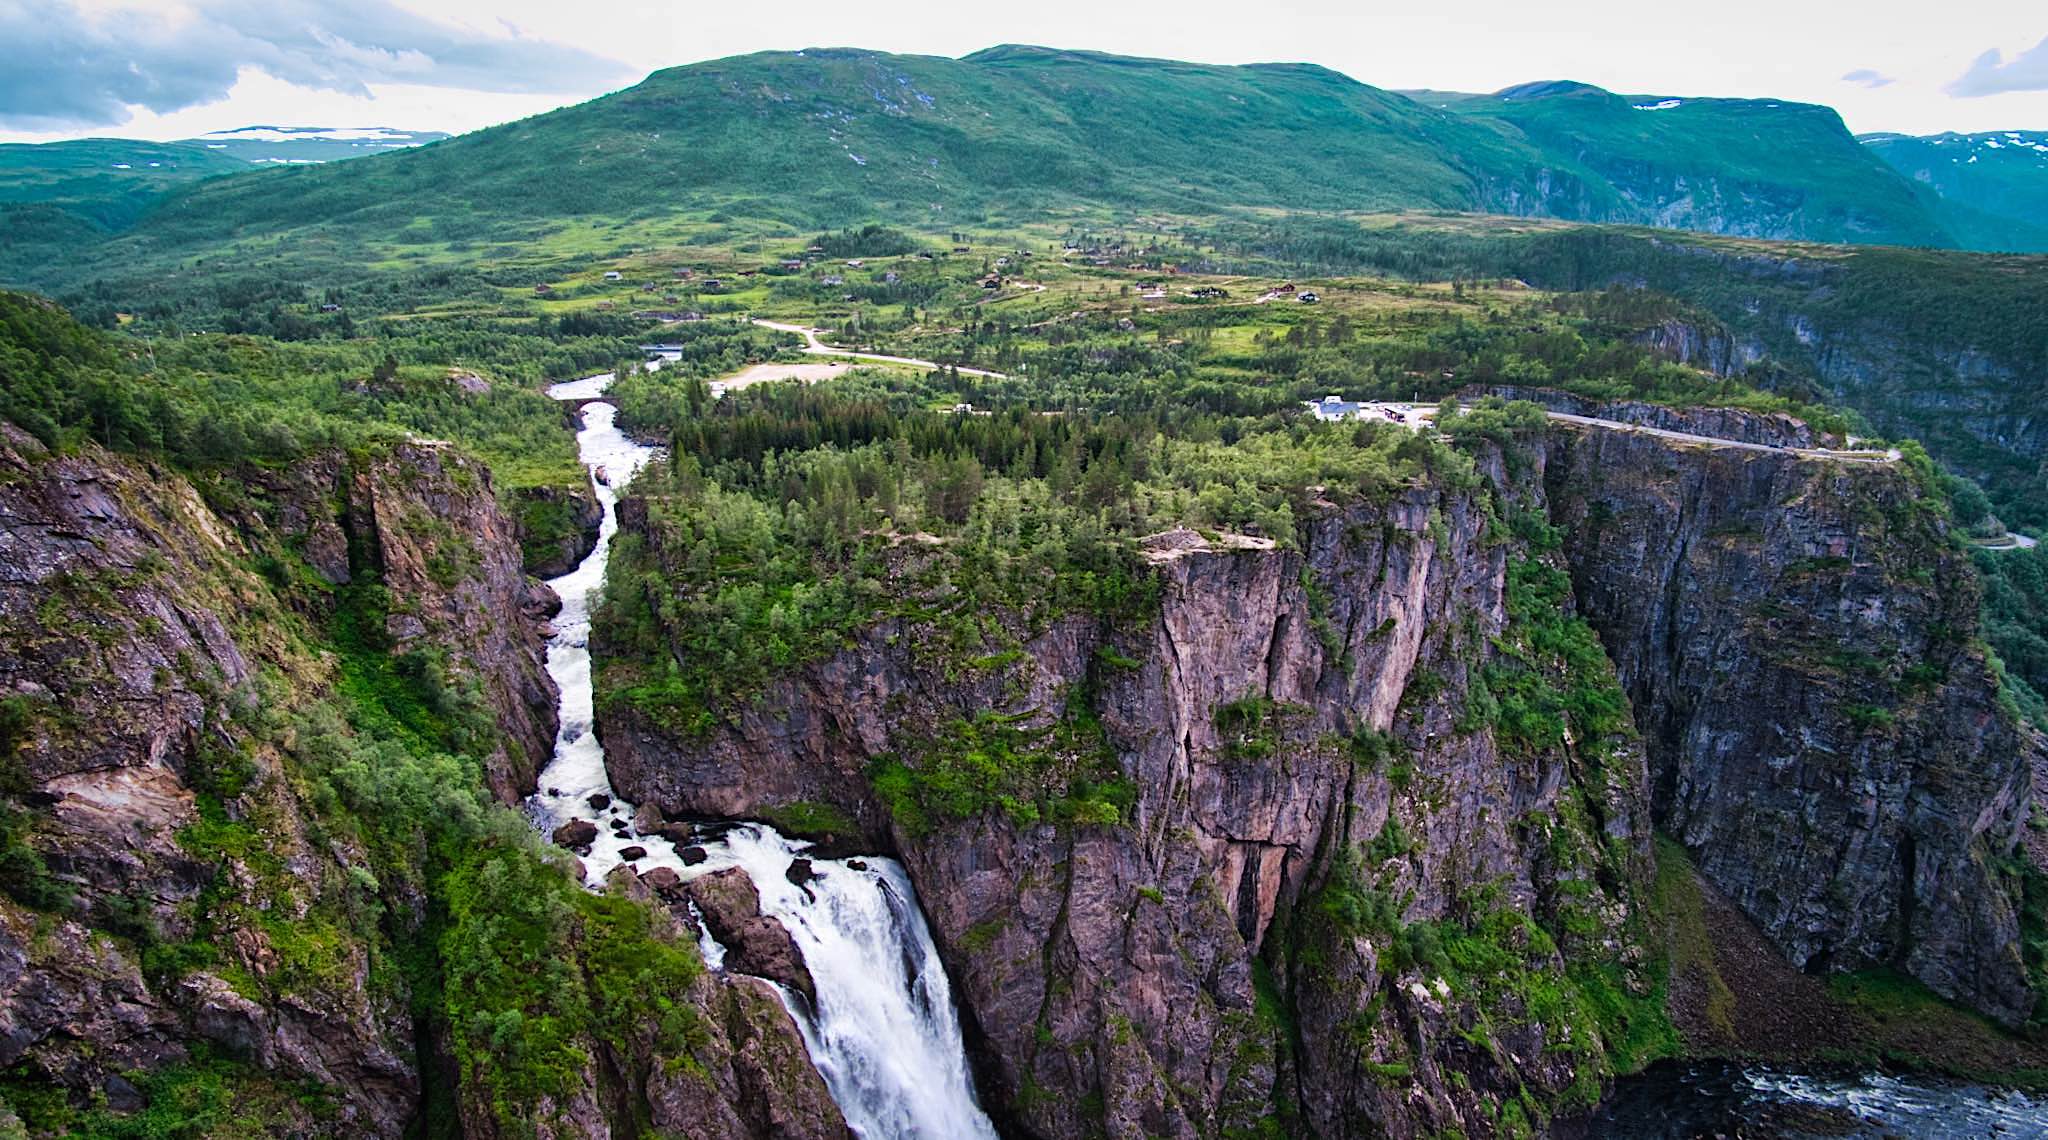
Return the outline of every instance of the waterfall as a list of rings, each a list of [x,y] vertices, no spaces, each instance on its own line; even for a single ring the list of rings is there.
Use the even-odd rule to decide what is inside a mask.
[[[853,1131],[864,1140],[994,1140],[995,1131],[976,1101],[949,984],[907,874],[896,861],[878,857],[812,861],[814,877],[799,887],[786,872],[808,845],[753,822],[704,838],[705,861],[686,867],[672,844],[659,836],[636,835],[630,825],[635,807],[616,798],[595,731],[589,635],[591,602],[604,580],[610,546],[617,531],[617,492],[654,457],[654,450],[633,441],[617,428],[612,404],[586,403],[577,439],[580,459],[595,474],[602,519],[597,545],[576,569],[549,582],[563,602],[547,646],[546,667],[560,690],[560,727],[553,758],[539,776],[539,790],[527,803],[528,816],[546,833],[573,819],[596,823],[599,833],[583,860],[589,885],[600,885],[630,845],[645,849],[636,868],[671,867],[686,879],[737,866],[753,880],[765,913],[786,926],[816,986],[816,1007],[782,996],[824,1081]],[[588,400],[603,394],[612,377],[606,374],[553,385],[547,392],[559,400]],[[707,933],[702,936],[707,964],[721,969],[725,951]]]
[[[904,869],[894,860],[877,857],[812,861],[813,878],[797,886],[785,872],[807,844],[786,838],[764,824],[740,824],[706,847],[709,859],[690,871],[701,874],[732,866],[744,869],[760,893],[762,912],[782,921],[794,940],[816,987],[817,1007],[814,1018],[784,995],[817,1067],[852,1129],[865,1140],[996,1138],[992,1126],[975,1101],[948,980]]]

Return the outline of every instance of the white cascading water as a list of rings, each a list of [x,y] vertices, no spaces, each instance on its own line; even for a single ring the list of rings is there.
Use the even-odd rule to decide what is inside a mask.
[[[609,784],[602,747],[595,734],[589,634],[591,603],[604,580],[610,546],[617,530],[617,492],[654,457],[654,450],[633,441],[615,426],[616,408],[602,402],[586,404],[578,437],[579,457],[595,476],[603,516],[597,545],[573,571],[549,582],[563,602],[547,647],[546,667],[560,690],[560,727],[555,752],[528,804],[529,816],[545,834],[572,820],[587,820],[599,828],[584,863],[590,885],[600,884],[629,846],[644,848],[636,868],[671,867],[686,879],[734,866],[746,871],[760,895],[762,911],[787,927],[816,986],[815,1011],[783,990],[783,998],[821,1075],[852,1130],[864,1140],[995,1140],[995,1130],[977,1104],[949,984],[907,875],[895,861],[878,857],[811,861],[814,877],[799,887],[786,872],[807,847],[757,822],[737,825],[702,840],[705,861],[686,867],[674,846],[660,836],[635,834],[630,824],[635,807],[618,799]],[[547,390],[557,400],[588,400],[603,394],[613,377],[605,374],[554,385]],[[706,961],[718,969],[725,952],[706,934]]]
[[[808,1018],[787,992],[783,993],[814,1061],[852,1129],[863,1138],[995,1139],[995,1131],[975,1100],[949,984],[906,872],[893,860],[876,857],[812,861],[812,878],[797,886],[785,872],[809,845],[788,839],[762,823],[738,824],[705,848],[709,859],[691,870],[701,874],[735,866],[745,871],[759,890],[762,911],[788,929],[812,977],[818,997],[816,1018]]]

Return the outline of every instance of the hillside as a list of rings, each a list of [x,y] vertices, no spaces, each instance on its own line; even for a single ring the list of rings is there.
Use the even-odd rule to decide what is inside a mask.
[[[440,132],[415,132],[376,128],[337,131],[324,128],[261,127],[242,128],[175,142],[104,138],[0,146],[0,267],[30,267],[69,256],[130,227],[169,192],[202,179],[249,172],[252,164],[324,163],[371,155],[450,137]]]
[[[1620,202],[1572,216],[1554,208],[1510,211],[1628,222],[1743,236],[1944,246],[1955,242],[1937,221],[1933,196],[1902,181],[1859,147],[1832,108],[1766,99],[1688,98],[1619,95],[1590,85],[1563,81],[1521,84],[1483,97],[1419,93],[1424,102],[1471,117],[1507,124],[1585,185],[1610,188]]]
[[[1210,66],[1008,45],[953,59],[837,49],[751,55],[658,71],[636,87],[573,107],[362,163],[252,174],[176,193],[109,252],[124,266],[243,247],[305,259],[415,258],[457,262],[533,249],[573,254],[729,232],[787,232],[879,218],[938,231],[1083,217],[1184,216],[1277,209],[1330,211],[1455,210],[1692,227],[1751,236],[1940,245],[1954,244],[1933,218],[1934,200],[1865,152],[1825,108],[1709,99],[1654,113],[1583,85],[1542,85],[1502,105],[1431,106],[1312,65]],[[41,257],[0,260],[6,278],[45,287],[76,284],[93,273]]]
[[[1921,137],[1893,134],[1860,135],[1864,147],[1910,179],[1931,188],[1940,196],[1942,223],[1965,247],[2020,252],[2048,252],[2048,132],[2005,131],[1974,134],[1947,133]]]
[[[163,143],[121,139],[85,139],[53,143],[0,145],[0,210],[35,205],[64,209],[101,226],[118,227],[130,224],[167,191],[194,180],[246,170],[246,162],[195,143]]]

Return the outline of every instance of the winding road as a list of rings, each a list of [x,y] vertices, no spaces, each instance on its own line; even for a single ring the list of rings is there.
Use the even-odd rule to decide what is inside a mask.
[[[1786,447],[1691,433],[1622,421],[1551,411],[1545,411],[1551,421],[1618,432],[1636,433],[1689,444],[1770,453],[1790,454],[1808,458],[1867,463],[1892,463],[1902,458],[1899,450],[1838,449]],[[1437,405],[1402,402],[1364,402],[1356,418],[1373,421],[1383,418],[1417,430],[1435,420]]]
[[[804,352],[808,354],[837,357],[876,363],[912,367],[928,371],[949,367],[928,360],[861,352],[825,344],[820,340],[816,329],[754,317],[752,323],[760,327],[799,334],[806,340]],[[959,374],[999,379],[1008,378],[1003,373],[957,365]]]
[[[1618,421],[1547,411],[1549,418],[1555,421],[1618,431],[1638,433],[1676,441],[1718,447],[1772,453],[1786,453],[1810,458],[1869,463],[1892,463],[1901,459],[1901,452],[1896,449],[1881,451],[1869,450],[1784,447],[1695,434]]]

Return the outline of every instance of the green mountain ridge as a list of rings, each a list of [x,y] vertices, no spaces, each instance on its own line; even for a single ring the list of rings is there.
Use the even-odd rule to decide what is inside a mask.
[[[253,237],[271,250],[465,260],[484,243],[533,243],[579,223],[666,241],[693,225],[790,231],[883,218],[931,230],[1154,214],[1437,210],[1654,225],[1762,238],[1955,246],[1935,192],[1902,176],[1851,136],[1832,109],[1770,100],[1690,99],[1649,103],[1566,81],[1524,85],[1497,96],[1418,101],[1310,64],[1205,65],[1006,44],[956,59],[835,48],[741,56],[657,71],[637,86],[578,105],[364,162],[255,172],[173,189],[132,227],[100,243],[105,256],[128,266],[224,251]],[[92,274],[67,257],[96,243],[92,234],[26,232],[18,212],[0,217],[0,278],[43,287],[71,287]],[[1969,233],[1996,245],[1996,225],[1972,224]]]
[[[2048,132],[2011,130],[1966,134],[1950,132],[1927,136],[1878,133],[1859,136],[1860,143],[1907,178],[1932,190],[1939,197],[1939,214],[1945,227],[1965,246],[2048,253]]]
[[[0,208],[39,206],[70,211],[98,226],[117,227],[132,224],[149,206],[176,187],[199,179],[248,170],[249,163],[193,143],[144,141],[113,138],[93,138],[41,144],[0,144]]]

